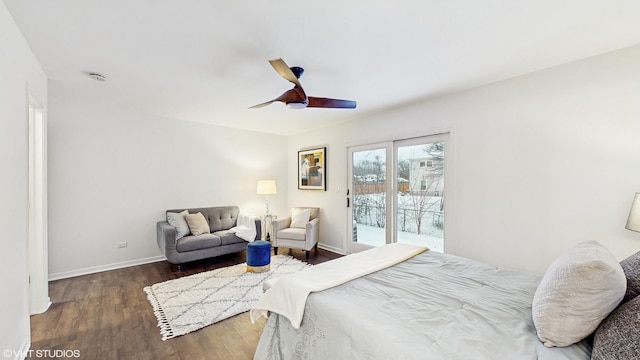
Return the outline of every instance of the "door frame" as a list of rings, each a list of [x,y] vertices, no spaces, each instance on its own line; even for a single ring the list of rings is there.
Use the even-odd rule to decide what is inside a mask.
[[[385,172],[385,176],[388,180],[393,177],[392,170],[388,165],[392,163],[393,155],[393,141],[386,141],[361,145],[347,146],[347,186],[346,188],[348,193],[347,197],[349,204],[347,211],[347,224],[349,230],[346,237],[346,252],[351,253],[363,251],[371,248],[374,246],[360,243],[353,242],[353,177],[353,152],[381,149],[385,149],[385,161],[386,165]],[[391,235],[393,234],[392,229],[392,222],[388,215],[385,218],[385,243],[388,243]],[[387,197],[392,191],[392,182],[385,181],[385,193]],[[385,213],[389,214],[394,205],[389,200],[385,201]]]
[[[47,174],[47,124],[44,109],[29,95],[28,116],[28,157],[29,161],[28,178],[29,189],[28,194],[29,211],[28,216],[28,252],[29,310],[31,315],[45,312],[51,304],[48,292],[48,255]]]
[[[385,244],[397,242],[397,217],[394,211],[398,206],[396,191],[396,181],[392,180],[397,178],[398,147],[423,143],[426,138],[430,142],[445,142],[444,188],[443,193],[444,199],[443,206],[449,216],[444,216],[443,229],[443,236],[451,238],[453,233],[452,229],[453,195],[448,189],[452,189],[455,178],[455,170],[454,137],[451,130],[446,130],[420,136],[400,139],[374,142],[363,144],[346,145],[347,163],[347,176],[346,183],[348,207],[347,208],[347,232],[345,238],[345,247],[346,253],[353,253],[369,249],[374,246],[352,242],[353,232],[352,194],[353,176],[352,155],[354,151],[361,151],[386,148],[386,178],[393,181],[386,181],[385,187],[387,199],[386,203]],[[443,245],[443,252],[447,249],[446,240]],[[387,200],[391,193],[392,201]]]
[[[398,140],[393,142],[394,146],[393,153],[394,179],[397,179],[398,175],[398,155],[400,147],[440,142],[444,143],[444,187],[443,191],[444,207],[446,207],[450,194],[446,192],[450,166],[451,158],[449,154],[450,144],[450,133],[438,133],[440,134],[427,135],[406,139]],[[398,229],[398,194],[394,191],[393,195],[394,209],[396,210],[392,216],[394,229]],[[448,216],[443,216],[443,237],[446,232],[446,227]],[[392,241],[394,242],[398,242],[398,232],[394,230]],[[445,247],[446,242],[443,242],[443,248]]]

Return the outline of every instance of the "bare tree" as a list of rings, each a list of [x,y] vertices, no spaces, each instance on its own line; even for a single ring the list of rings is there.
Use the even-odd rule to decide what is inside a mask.
[[[428,155],[423,159],[418,159],[412,163],[419,165],[412,168],[413,172],[410,181],[413,184],[411,190],[411,200],[413,207],[413,216],[418,234],[422,233],[422,228],[424,217],[429,213],[435,214],[440,212],[441,201],[438,201],[442,195],[440,189],[443,181],[444,159],[444,143],[433,143],[427,144],[423,150]]]

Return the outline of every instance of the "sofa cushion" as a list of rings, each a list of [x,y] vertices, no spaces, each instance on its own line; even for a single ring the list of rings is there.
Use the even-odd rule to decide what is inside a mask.
[[[238,237],[233,233],[228,230],[222,230],[220,231],[215,231],[217,232],[213,233],[221,239],[221,245],[226,245],[243,242],[247,242],[246,241]]]
[[[177,240],[189,234],[190,234],[190,229],[185,218],[189,211],[185,210],[181,212],[167,212],[166,215],[168,223],[176,228],[176,240]]]
[[[305,241],[306,231],[306,229],[302,228],[286,228],[277,232],[277,238],[280,238],[290,240],[296,240]]]
[[[189,226],[192,235],[198,235],[210,233],[210,229],[208,224],[205,218],[202,213],[198,212],[194,214],[188,214],[184,216]]]
[[[208,221],[213,232],[223,230],[227,230],[237,225],[237,218],[239,214],[239,210],[238,207],[219,207],[217,208],[210,208],[208,212],[209,216]]]
[[[213,207],[198,209],[193,209],[189,211],[192,213],[196,211],[202,212],[206,219],[209,225],[211,233],[222,230],[227,230],[235,226],[236,226],[239,209],[237,206],[224,206],[222,207]]]
[[[213,234],[203,234],[198,236],[190,235],[186,236],[182,238],[177,241],[176,248],[178,252],[185,252],[203,249],[220,246],[221,244],[221,238]]]
[[[171,212],[178,213],[188,209],[188,213],[194,214],[199,212],[203,214],[209,226],[211,233],[222,230],[226,230],[236,226],[239,210],[239,206],[222,206],[218,207],[197,208],[181,209],[171,209],[166,212]]]

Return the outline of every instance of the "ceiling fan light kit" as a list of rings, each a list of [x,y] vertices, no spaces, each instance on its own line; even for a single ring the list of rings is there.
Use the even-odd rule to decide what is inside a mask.
[[[295,109],[303,109],[307,107],[308,103],[309,102],[299,102],[301,103],[293,102],[288,102],[290,103],[286,103],[286,105],[288,108]]]
[[[335,108],[352,109],[357,107],[356,101],[336,99],[326,98],[308,97],[304,91],[298,79],[304,73],[304,69],[300,67],[289,67],[281,58],[273,60],[269,61],[278,74],[295,85],[294,87],[276,98],[267,102],[255,105],[249,108],[261,108],[277,101],[282,102],[289,108],[300,109],[311,107],[320,108]]]

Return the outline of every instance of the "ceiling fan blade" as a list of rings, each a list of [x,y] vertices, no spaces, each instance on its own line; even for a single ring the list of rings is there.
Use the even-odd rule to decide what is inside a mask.
[[[298,79],[287,64],[280,58],[272,60],[268,60],[272,66],[282,77],[291,82],[295,84],[296,86],[301,87],[300,83],[299,83]]]
[[[307,99],[304,91],[301,87],[297,87],[297,86],[289,90],[288,90],[278,97],[274,99],[267,102],[252,106],[249,108],[259,108],[264,107],[272,103],[277,101],[282,102],[286,104],[293,103],[306,103]]]
[[[259,104],[249,107],[249,109],[257,108],[261,108],[267,106],[276,101],[277,101],[277,99],[273,99],[275,100],[272,100]]]
[[[356,108],[357,103],[356,101],[335,99],[325,98],[311,97],[307,97],[308,101],[307,107],[324,108]]]

